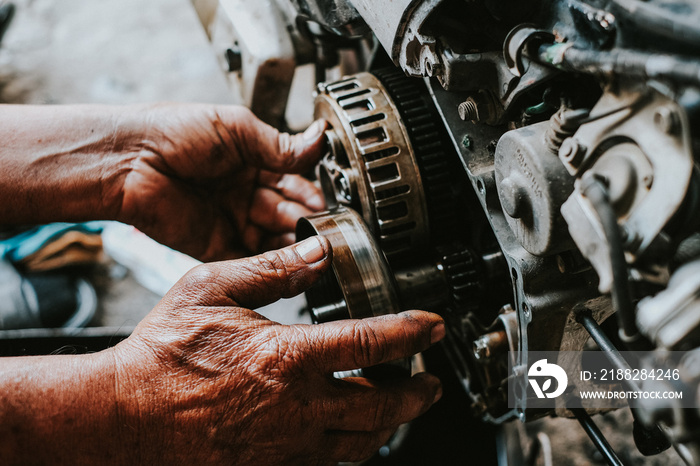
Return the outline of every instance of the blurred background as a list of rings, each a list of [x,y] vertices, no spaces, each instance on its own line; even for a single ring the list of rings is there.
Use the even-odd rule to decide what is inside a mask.
[[[190,0],[101,0],[97,2],[81,0],[14,0],[15,12],[0,46],[0,102],[15,104],[82,104],[86,103],[123,104],[163,101],[240,104],[239,90],[227,80],[212,46]],[[97,262],[79,270],[96,289],[97,311],[89,326],[118,329],[120,334],[126,334],[149,312],[168,287],[197,262],[159,245],[132,228],[116,224],[106,228],[102,236],[106,254],[101,254]],[[312,113],[310,96],[313,83],[309,80],[303,88],[297,104],[290,106],[290,113],[296,113],[294,120],[300,129],[310,122]],[[265,311],[275,320],[296,321],[303,299],[280,304]]]
[[[54,104],[81,103],[99,103],[122,104],[158,101],[237,103],[235,93],[230,91],[207,37],[189,0],[101,0],[96,2],[80,0],[15,0],[16,12],[12,23],[3,40],[0,52],[0,79],[2,86],[0,97],[4,102]]]

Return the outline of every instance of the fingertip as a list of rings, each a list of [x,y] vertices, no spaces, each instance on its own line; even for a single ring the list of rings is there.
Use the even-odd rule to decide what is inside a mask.
[[[312,210],[317,212],[325,209],[326,205],[325,200],[321,194],[316,194],[309,198],[305,202],[306,206]]]
[[[432,398],[430,398],[430,406],[440,400],[443,394],[442,383],[439,378],[429,373],[425,372],[421,372],[413,376],[414,379],[420,379],[430,387],[432,392]]]
[[[431,345],[436,343],[443,339],[446,334],[446,330],[444,322],[437,322],[431,329],[431,333],[430,337]]]
[[[409,310],[407,311],[403,311],[397,314],[399,316],[406,319],[411,320],[417,320],[426,321],[427,324],[436,324],[444,321],[443,320],[442,317],[432,312],[420,310]]]
[[[318,119],[311,124],[303,133],[303,137],[304,141],[308,144],[312,144],[316,142],[322,136],[325,131],[327,126],[327,122],[322,119]]]
[[[325,132],[328,126],[327,122],[324,120],[316,120],[302,135],[301,139],[303,141],[301,153],[295,154],[298,159],[315,163],[322,155],[326,148],[327,140],[325,136]]]
[[[446,334],[446,330],[443,318],[440,316],[434,313],[423,311],[412,310],[402,312],[396,315],[402,318],[414,322],[418,321],[424,326],[430,328],[430,343],[431,345],[436,343],[444,338]]]

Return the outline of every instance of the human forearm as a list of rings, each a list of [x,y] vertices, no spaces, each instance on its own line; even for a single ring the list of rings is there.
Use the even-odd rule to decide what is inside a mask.
[[[62,106],[0,106],[0,225],[46,223],[56,221],[115,220],[131,224],[158,241],[202,260],[220,260],[291,244],[296,220],[325,207],[319,188],[298,174],[310,170],[323,153],[325,122],[317,122],[303,134],[289,136],[263,123],[244,107],[197,104],[147,104],[122,106],[88,105]]]
[[[133,459],[130,455],[135,451],[128,438],[128,421],[120,417],[118,405],[115,401],[115,381],[114,360],[110,351],[90,355],[5,358],[0,359],[0,462],[7,465],[20,464],[127,464]]]
[[[145,129],[145,112],[142,107],[86,105],[58,106],[34,106],[4,105],[0,108],[0,224],[41,223],[56,221],[76,221],[114,218],[119,210],[124,180],[134,159],[138,156]]]

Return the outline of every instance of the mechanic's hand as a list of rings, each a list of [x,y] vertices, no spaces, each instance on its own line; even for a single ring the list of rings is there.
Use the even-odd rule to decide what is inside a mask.
[[[272,465],[310,465],[362,460],[377,450],[399,426],[426,411],[441,395],[440,382],[428,373],[391,381],[375,382],[361,378],[336,380],[331,373],[370,366],[408,356],[425,349],[444,336],[444,324],[438,315],[417,311],[362,320],[350,320],[318,325],[279,325],[250,310],[285,297],[295,296],[310,286],[329,266],[330,245],[324,238],[314,237],[296,245],[247,259],[201,265],[181,279],[131,336],[114,349],[123,434],[133,436],[134,463]]]
[[[297,219],[325,207],[320,191],[310,182],[296,174],[309,171],[322,154],[325,123],[320,121],[313,124],[305,133],[293,136],[283,134],[263,123],[244,107],[200,105],[166,105],[148,106],[148,116],[138,157],[132,164],[125,181],[118,220],[134,225],[158,241],[205,261],[235,258],[291,244]]]

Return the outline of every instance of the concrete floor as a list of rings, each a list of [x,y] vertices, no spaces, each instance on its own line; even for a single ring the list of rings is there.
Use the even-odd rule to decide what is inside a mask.
[[[185,102],[237,103],[234,93],[230,91],[192,6],[188,0],[104,0],[96,1],[74,0],[15,0],[17,13],[0,49],[0,79],[4,84],[0,97],[6,102],[63,104],[70,103],[104,103],[121,104],[167,100]]]

